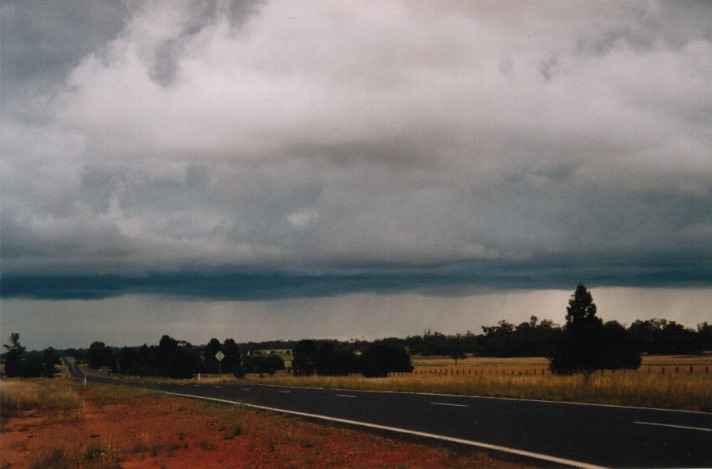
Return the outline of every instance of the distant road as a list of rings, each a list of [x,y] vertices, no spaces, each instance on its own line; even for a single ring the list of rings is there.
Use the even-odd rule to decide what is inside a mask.
[[[535,401],[428,394],[359,391],[242,384],[192,384],[140,384],[143,386],[188,397],[197,397],[247,405],[353,425],[461,443],[537,459],[537,464],[588,467],[712,467],[712,413],[705,413]],[[71,375],[83,378],[80,370],[70,370]],[[89,381],[114,381],[100,378],[88,377]]]
[[[79,367],[65,357],[61,357],[62,360],[65,366],[67,366],[68,371],[73,378],[80,379],[84,379],[85,375]]]

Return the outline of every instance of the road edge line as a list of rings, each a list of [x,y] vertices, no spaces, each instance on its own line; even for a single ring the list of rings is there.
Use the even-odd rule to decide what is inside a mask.
[[[365,427],[385,431],[410,435],[481,448],[514,455],[582,469],[602,469],[604,467],[578,461],[537,453],[486,443],[434,434],[401,428],[327,416],[246,403],[202,396],[164,391],[159,391],[171,395],[242,406],[263,410],[340,423],[348,425]]]

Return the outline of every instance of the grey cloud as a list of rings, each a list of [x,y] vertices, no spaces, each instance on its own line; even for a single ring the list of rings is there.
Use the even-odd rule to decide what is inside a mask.
[[[33,112],[4,115],[2,237],[3,275],[11,280],[6,294],[32,295],[30,286],[46,275],[45,297],[62,297],[60,276],[75,278],[68,292],[82,292],[80,283],[98,273],[108,279],[87,296],[136,292],[169,294],[181,290],[194,295],[250,297],[238,284],[265,281],[264,297],[378,290],[377,282],[405,290],[447,285],[566,286],[583,273],[601,283],[650,284],[710,282],[708,270],[699,267],[712,257],[707,240],[712,212],[712,154],[710,149],[712,53],[708,24],[697,19],[712,14],[704,4],[632,3],[621,10],[615,4],[593,3],[574,9],[558,2],[528,3],[419,4],[394,2],[359,6],[332,4],[306,9],[289,2],[210,4],[196,2],[139,4],[94,22],[77,53],[49,49],[50,60],[29,56],[23,66],[18,51],[34,42],[22,32],[13,30],[3,66],[24,68],[7,74],[9,99]],[[10,2],[6,6],[47,36],[75,35],[65,14],[52,21]],[[22,74],[42,76],[53,85],[29,98],[18,90]],[[218,271],[239,277],[214,290],[207,284],[219,281]]]

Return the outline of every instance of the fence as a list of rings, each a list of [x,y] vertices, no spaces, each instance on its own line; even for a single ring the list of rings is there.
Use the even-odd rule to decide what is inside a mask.
[[[489,375],[534,376],[539,376],[551,374],[550,370],[545,366],[518,367],[514,366],[488,366],[486,367],[416,367],[413,372],[407,373],[390,373],[389,376],[431,376],[435,375],[464,376]],[[655,374],[659,375],[674,374],[709,374],[711,366],[706,365],[673,366],[671,365],[661,366],[642,366],[636,370],[602,370],[597,373],[604,374]]]

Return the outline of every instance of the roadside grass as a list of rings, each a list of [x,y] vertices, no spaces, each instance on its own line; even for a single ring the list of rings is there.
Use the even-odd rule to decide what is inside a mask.
[[[83,416],[82,400],[74,390],[71,383],[63,379],[56,379],[37,378],[26,380],[0,380],[0,415],[7,417],[13,416],[24,410],[38,408],[50,411],[58,418],[64,420],[80,420]]]
[[[72,387],[78,391],[87,389],[86,398],[91,400],[98,406],[103,406],[122,403],[127,399],[149,395],[153,395],[157,397],[165,397],[165,394],[138,387],[117,385],[100,383],[91,383],[91,387],[85,389],[81,381],[72,381]]]
[[[586,383],[582,375],[562,376],[548,374],[532,376],[504,374],[452,375],[402,375],[385,378],[364,378],[359,376],[333,377],[312,376],[308,377],[279,376],[259,378],[249,376],[247,380],[255,383],[294,386],[304,386],[347,389],[429,393],[570,402],[661,408],[712,412],[712,374],[675,374],[659,375],[629,372],[603,373],[595,373]]]

